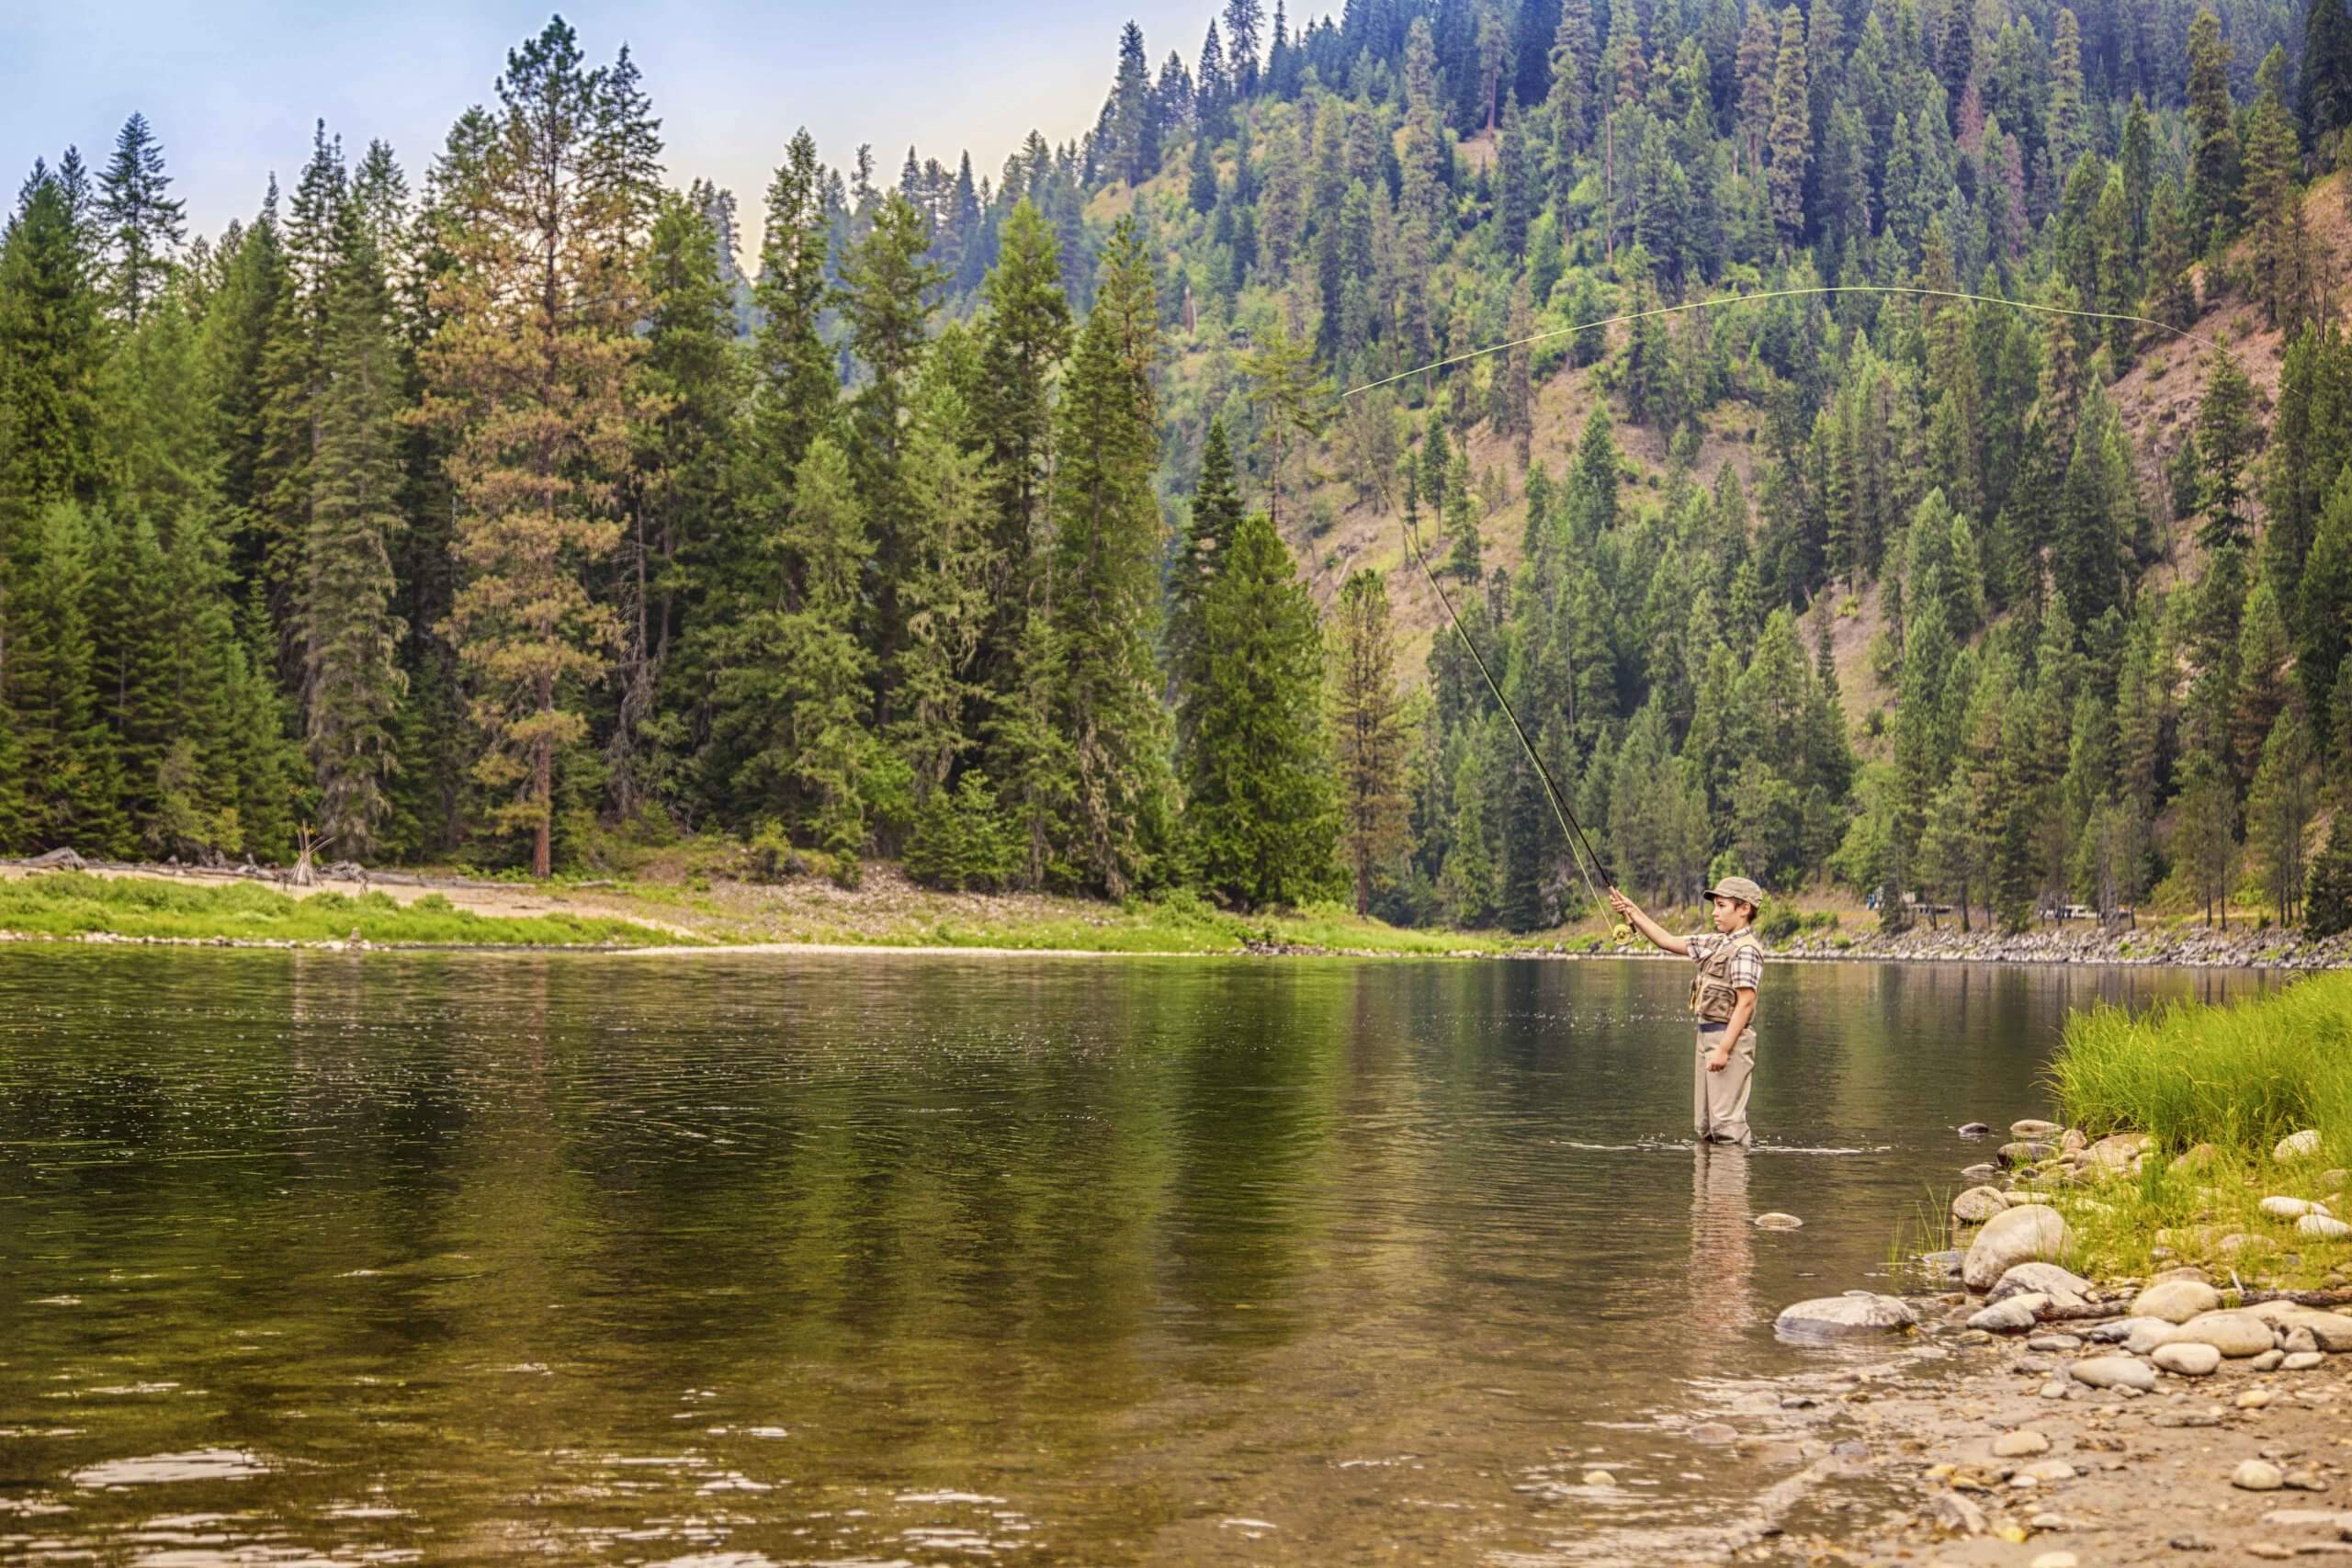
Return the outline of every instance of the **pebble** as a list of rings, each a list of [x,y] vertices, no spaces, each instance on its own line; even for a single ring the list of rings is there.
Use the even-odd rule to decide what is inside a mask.
[[[2064,1551],[2054,1551],[2039,1554],[2031,1560],[2030,1568],[2079,1568],[2079,1560],[2075,1552]]]
[[[2290,1560],[2295,1554],[2290,1549],[2278,1543],[2267,1541],[2256,1541],[2249,1544],[2246,1549],[2249,1555],[2265,1560]]]
[[[2068,1520],[2063,1515],[2052,1512],[2042,1512],[2031,1516],[2028,1521],[2029,1527],[2037,1531],[2064,1531],[2070,1528]]]
[[[1797,1216],[1781,1212],[1769,1212],[1758,1216],[1753,1223],[1759,1228],[1784,1230],[1792,1230],[1803,1227],[1804,1222]]]
[[[2287,1472],[2283,1478],[2284,1485],[2290,1489],[2316,1492],[2326,1490],[2326,1483],[2312,1470],[2302,1469]]]
[[[1992,1453],[1997,1458],[2022,1458],[2049,1452],[2051,1446],[2046,1435],[2030,1428],[2024,1428],[2002,1433],[1994,1439]]]
[[[2064,1399],[2067,1394],[2067,1385],[2062,1382],[2052,1381],[2043,1384],[2039,1391],[2039,1397],[2049,1400]]]
[[[1611,1486],[1615,1484],[1615,1478],[1611,1472],[1604,1469],[1591,1469],[1584,1472],[1581,1478],[1583,1484],[1592,1486]]]
[[[2272,1391],[2266,1389],[2251,1389],[2239,1394],[2235,1402],[2237,1408],[2251,1410],[2264,1408],[2273,1402],[2276,1396]]]
[[[2215,1550],[2211,1543],[2192,1533],[2185,1533],[2169,1538],[2168,1544],[2171,1549],[2178,1551],[2198,1552],[2210,1551]]]
[[[2278,1370],[2287,1359],[2288,1352],[2275,1348],[2256,1357],[2249,1359],[2246,1364],[2249,1371],[2259,1372],[2265,1372]]]
[[[2026,1467],[2020,1473],[2041,1483],[2048,1483],[2075,1479],[2078,1472],[2065,1461],[2052,1460]]]
[[[2298,1371],[2312,1370],[2322,1365],[2325,1358],[2324,1353],[2315,1350],[2287,1353],[2280,1363],[2280,1371]]]
[[[2027,1348],[2033,1351],[2048,1353],[2069,1352],[2078,1349],[2083,1342],[2078,1337],[2064,1333],[2037,1335],[2027,1341]]]
[[[2230,1477],[2232,1486],[2249,1491],[2277,1491],[2284,1485],[2284,1477],[2277,1467],[2264,1461],[2250,1459],[2240,1462]]]

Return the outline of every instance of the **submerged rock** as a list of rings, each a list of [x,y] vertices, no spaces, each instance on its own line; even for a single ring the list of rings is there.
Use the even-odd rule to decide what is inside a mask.
[[[1760,1228],[1788,1230],[1802,1228],[1804,1222],[1797,1216],[1781,1212],[1769,1212],[1757,1217],[1754,1224]]]
[[[1992,1130],[1989,1124],[1982,1122],[1973,1122],[1964,1124],[1957,1129],[1958,1135],[1963,1138],[1974,1139],[1988,1136]]]
[[[1963,1282],[1973,1291],[1989,1291],[2009,1269],[2023,1262],[2053,1259],[2063,1254],[2069,1239],[2065,1222],[2057,1211],[2044,1204],[2029,1203],[2009,1208],[1987,1222],[1969,1247],[1962,1269]]]
[[[1860,1337],[1902,1330],[1917,1323],[1911,1308],[1898,1298],[1859,1291],[1843,1296],[1810,1299],[1784,1307],[1774,1322],[1776,1335],[1798,1340]]]

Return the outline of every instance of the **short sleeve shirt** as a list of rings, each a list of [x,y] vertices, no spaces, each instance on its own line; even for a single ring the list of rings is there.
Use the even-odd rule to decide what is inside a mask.
[[[1759,942],[1748,942],[1740,944],[1728,960],[1727,982],[1735,988],[1759,989],[1763,958]],[[1734,938],[1722,935],[1700,935],[1690,938],[1690,955],[1694,963],[1702,961]]]

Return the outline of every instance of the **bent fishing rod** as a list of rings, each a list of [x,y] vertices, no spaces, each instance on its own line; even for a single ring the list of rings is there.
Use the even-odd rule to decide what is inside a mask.
[[[1339,401],[1419,376],[1496,354],[1589,331],[1723,306],[1849,294],[1896,295],[2007,307],[2075,319],[2126,322],[2156,329],[2202,345],[2234,363],[2235,356],[2226,345],[2167,322],[2131,313],[2092,310],[1920,286],[1838,284],[1736,294],[1625,313],[1555,329],[1464,353],[1354,387],[1336,395]],[[1579,874],[1597,905],[1604,902],[1584,863],[1589,859],[1604,886],[1616,886],[1615,878],[1594,849],[1496,680],[1423,553],[1410,524],[1402,528],[1407,546],[1537,773]],[[1631,932],[1621,924],[1613,932],[1621,942]]]

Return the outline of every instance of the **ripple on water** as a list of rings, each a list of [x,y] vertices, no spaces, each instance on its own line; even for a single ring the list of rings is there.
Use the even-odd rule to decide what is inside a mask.
[[[153,1455],[104,1461],[72,1472],[70,1479],[85,1488],[111,1488],[145,1484],[242,1479],[268,1473],[270,1467],[257,1456],[246,1450],[217,1449]]]

